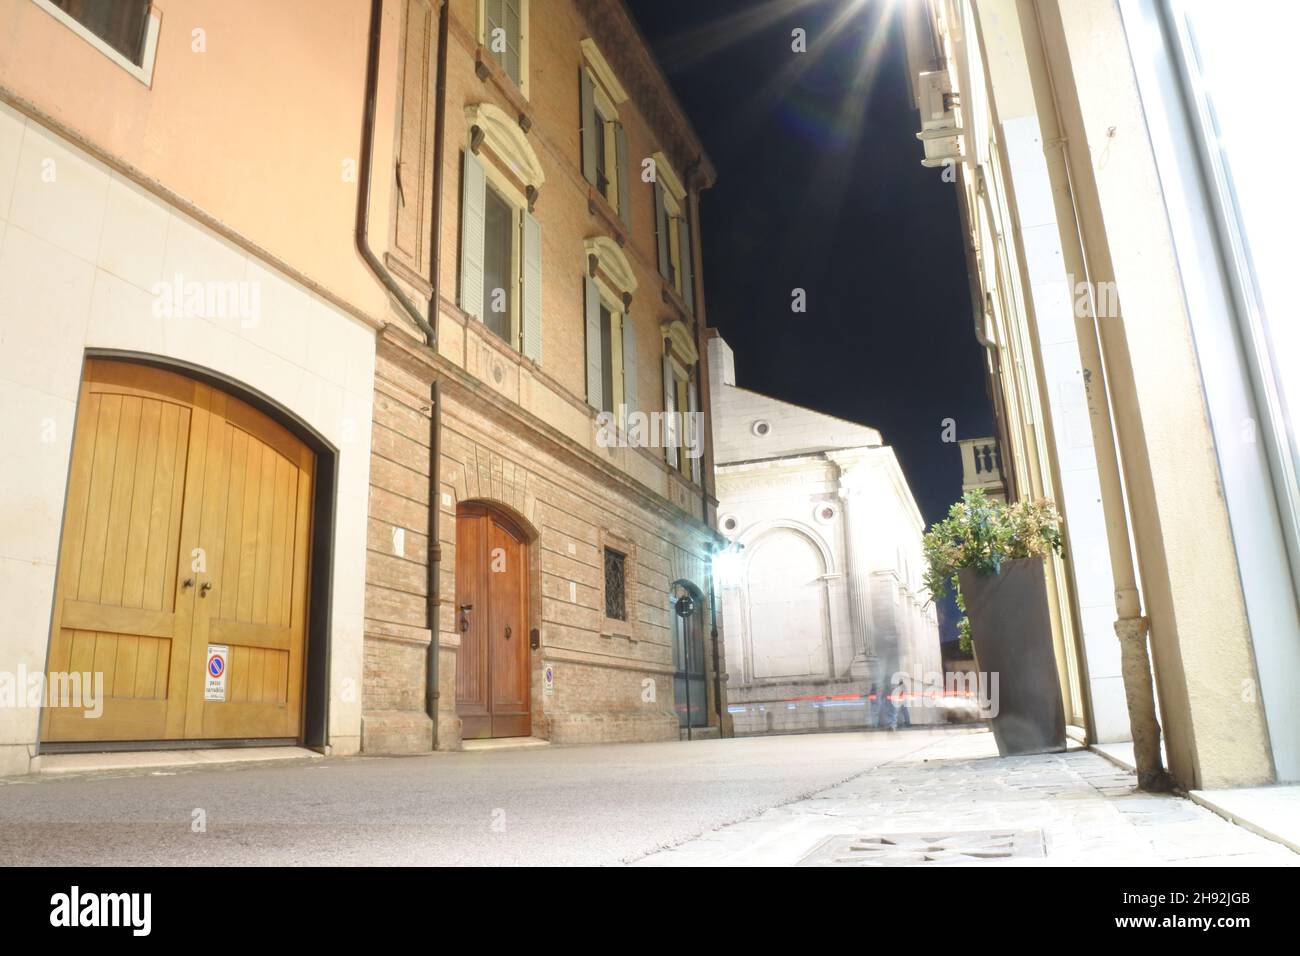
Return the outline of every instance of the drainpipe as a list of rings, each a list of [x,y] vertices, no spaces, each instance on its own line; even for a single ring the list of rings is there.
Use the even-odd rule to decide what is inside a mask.
[[[432,722],[432,749],[437,750],[439,724],[438,719],[440,659],[440,576],[442,553],[440,539],[441,381],[435,377],[431,385],[429,486],[428,495],[428,537],[427,622],[431,634],[426,665],[426,709]],[[446,81],[450,11],[448,0],[441,0],[438,11],[439,28],[435,88],[433,211],[431,219],[431,290],[429,314],[434,325],[429,347],[437,352],[436,326],[440,315],[441,287],[443,191],[444,176]]]
[[[997,343],[988,338],[985,329],[985,301],[979,277],[979,264],[974,242],[973,224],[964,199],[967,194],[965,163],[957,163],[957,190],[964,200],[957,203],[964,240],[963,245],[967,264],[968,286],[972,310],[973,326],[976,340],[985,350],[990,360],[992,381],[990,398],[994,408],[994,425],[1003,465],[1002,471],[1007,501],[1016,501],[1018,490],[1013,468],[1009,466],[1012,453],[1007,434],[1006,411],[1002,393],[1002,374],[1000,352]]]
[[[1171,781],[1164,767],[1147,640],[1150,620],[1142,613],[1143,604],[1137,581],[1121,472],[1100,343],[1101,332],[1096,317],[1087,258],[1077,213],[1069,157],[1059,121],[1058,96],[1046,56],[1046,44],[1042,24],[1034,4],[1025,4],[1025,44],[1049,178],[1055,198],[1064,264],[1069,275],[1082,278],[1089,293],[1089,307],[1083,316],[1076,315],[1076,331],[1094,443],[1115,591],[1116,620],[1114,626],[1121,648],[1121,667],[1140,789],[1159,792],[1170,789]]]
[[[436,354],[441,292],[441,235],[447,53],[449,13],[447,0],[440,1],[435,100],[433,210],[431,229],[431,289],[426,320],[371,249],[368,240],[368,226],[383,0],[371,0],[367,54],[365,100],[359,176],[361,187],[358,192],[356,246],[364,262],[423,333],[426,346]],[[436,377],[430,387],[430,445],[427,530],[428,540],[426,619],[431,636],[426,658],[426,710],[432,722],[432,749],[437,749],[438,737],[440,576],[441,561],[440,532],[440,487],[441,409],[440,382]]]
[[[717,623],[714,567],[711,562],[709,573],[709,598],[711,625],[710,629],[714,667],[715,708],[718,720],[719,738],[724,737],[719,639],[719,632]],[[718,550],[715,545],[713,552],[713,556],[715,560]]]
[[[365,100],[359,174],[360,186],[358,190],[355,239],[358,251],[366,265],[398,302],[425,335],[427,341],[436,341],[436,333],[370,248],[368,238],[372,159],[378,76],[378,67],[381,33],[383,0],[372,0],[369,25],[365,89]]]

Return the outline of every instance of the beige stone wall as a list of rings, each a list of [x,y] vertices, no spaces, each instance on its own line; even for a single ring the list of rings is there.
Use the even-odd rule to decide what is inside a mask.
[[[455,712],[454,676],[459,639],[455,615],[455,506],[469,500],[491,502],[519,516],[536,536],[530,546],[530,626],[541,630],[541,649],[532,653],[533,734],[561,743],[675,739],[669,585],[684,577],[708,594],[707,565],[711,534],[614,470],[521,419],[521,411],[468,377],[444,373],[440,493],[442,557],[439,632],[441,655],[439,749],[458,749],[461,731]],[[377,358],[371,501],[367,549],[366,673],[363,749],[370,752],[412,752],[428,748],[431,728],[425,713],[426,565],[430,369],[426,358],[400,338],[381,340]],[[628,623],[612,629],[603,616],[601,545],[610,536],[631,544],[632,612]],[[544,695],[541,672],[544,663],[555,667],[554,694]],[[404,536],[404,554],[394,555],[394,529]],[[711,723],[717,723],[712,682],[708,704]],[[713,674],[712,647],[706,636],[707,672]],[[645,699],[646,681],[653,681],[654,700]],[[709,608],[700,611],[707,629]]]
[[[439,747],[455,749],[461,739],[453,686],[459,634],[455,627],[455,516],[457,503],[473,499],[504,506],[531,527],[531,626],[541,630],[541,649],[532,653],[534,734],[561,741],[672,739],[678,734],[673,698],[669,584],[686,577],[707,594],[708,502],[704,490],[668,467],[661,448],[600,448],[593,409],[586,402],[583,278],[587,263],[585,240],[602,235],[619,243],[637,279],[627,328],[636,336],[638,408],[646,412],[663,409],[663,324],[683,320],[699,340],[695,319],[666,288],[657,268],[653,187],[638,177],[642,159],[662,150],[685,181],[698,152],[683,151],[681,119],[665,113],[664,92],[636,35],[620,26],[618,5],[574,0],[530,0],[526,96],[493,65],[475,72],[486,56],[479,43],[479,0],[452,0],[447,53],[446,133],[442,192],[440,300],[437,358],[429,354],[404,325],[382,336],[377,368],[367,571],[365,750],[427,750],[431,726],[424,712],[425,656],[430,639],[425,598],[430,382],[437,376],[443,389],[440,507],[441,569]],[[462,166],[471,131],[465,109],[487,103],[525,121],[520,125],[545,177],[532,211],[542,233],[542,356],[534,363],[459,308]],[[581,175],[579,80],[583,39],[593,38],[630,98],[616,107],[628,137],[631,225],[629,229]],[[603,618],[601,547],[608,537],[630,552],[635,595],[631,625],[613,628]],[[431,294],[429,283],[399,269],[413,296]],[[555,690],[542,694],[542,663],[555,665]],[[407,0],[406,17],[425,15],[423,0]],[[393,554],[393,529],[404,534],[404,556]],[[489,147],[479,155],[484,163],[502,165]],[[646,681],[653,681],[654,700],[644,700]]]

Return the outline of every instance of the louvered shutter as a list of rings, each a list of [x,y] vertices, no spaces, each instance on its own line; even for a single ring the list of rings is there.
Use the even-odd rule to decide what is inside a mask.
[[[637,378],[638,372],[635,324],[630,314],[630,309],[623,313],[622,321],[623,369],[623,402],[629,415],[637,410],[638,404]]]
[[[462,309],[480,321],[484,319],[484,276],[486,177],[482,163],[468,149],[464,154],[462,213],[460,298]]]
[[[601,348],[600,299],[595,281],[588,276],[584,278],[585,306],[587,402],[594,408],[601,410],[603,394],[603,374]]]
[[[618,191],[618,211],[624,226],[630,230],[631,226],[630,213],[629,167],[628,143],[625,127],[619,122],[615,127],[616,143],[616,156]]]
[[[535,217],[525,210],[522,214],[522,248],[523,270],[522,311],[522,352],[528,358],[540,364],[542,355],[542,273],[541,228]]]
[[[676,413],[675,379],[673,371],[671,358],[666,353],[663,357],[663,380],[665,419],[664,436],[667,461],[675,469],[678,465],[678,438]]]
[[[698,484],[700,483],[702,454],[703,432],[702,426],[697,425],[698,399],[698,385],[697,378],[693,376],[688,387],[688,397],[690,417],[685,425],[683,447],[700,453],[690,459],[692,480]]]
[[[580,88],[582,167],[583,174],[589,183],[596,186],[597,178],[597,147],[594,129],[599,119],[596,113],[593,83],[591,77],[586,69],[580,68]]]
[[[667,210],[662,185],[656,181],[654,185],[656,225],[656,231],[658,254],[658,265],[661,276],[666,279],[670,278],[669,235]]]
[[[688,309],[693,314],[695,310],[694,297],[694,278],[690,224],[689,219],[685,216],[679,221],[680,256],[682,275],[682,295]]]

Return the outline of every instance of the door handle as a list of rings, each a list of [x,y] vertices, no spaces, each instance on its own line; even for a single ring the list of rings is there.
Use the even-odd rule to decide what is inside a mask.
[[[200,585],[199,592],[200,597],[206,598],[208,591],[212,589],[213,585],[211,582],[204,582]]]
[[[511,628],[508,624],[505,628],[505,639],[510,641],[512,634]]]
[[[188,589],[194,586],[194,578],[185,578],[182,583],[182,589]]]
[[[468,630],[470,626],[467,615],[473,608],[473,604],[463,604],[458,606],[461,613],[459,624],[460,631],[464,632]]]

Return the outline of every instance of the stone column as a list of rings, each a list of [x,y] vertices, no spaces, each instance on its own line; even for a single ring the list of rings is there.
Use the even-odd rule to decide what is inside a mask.
[[[868,544],[870,532],[870,503],[865,486],[864,465],[854,460],[831,455],[831,460],[838,466],[837,493],[842,503],[844,547],[847,575],[853,655],[849,674],[857,679],[869,677],[875,656],[871,585],[871,570]]]

